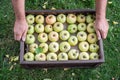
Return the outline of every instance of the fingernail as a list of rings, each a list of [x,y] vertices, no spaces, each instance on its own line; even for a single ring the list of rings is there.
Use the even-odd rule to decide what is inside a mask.
[[[98,37],[98,41],[99,40],[102,38]]]
[[[25,38],[23,36],[22,40],[25,41]]]

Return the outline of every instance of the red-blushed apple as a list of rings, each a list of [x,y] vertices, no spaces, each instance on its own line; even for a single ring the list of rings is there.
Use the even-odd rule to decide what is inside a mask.
[[[52,15],[48,15],[46,18],[46,23],[49,24],[54,24],[56,21],[56,17],[55,16],[51,14]]]
[[[35,52],[36,48],[38,48],[38,44],[34,43],[33,43],[29,45],[29,51],[33,53]]]

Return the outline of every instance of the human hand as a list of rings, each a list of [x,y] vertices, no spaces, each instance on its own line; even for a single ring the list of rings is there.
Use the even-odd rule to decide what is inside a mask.
[[[18,41],[23,40],[21,41],[25,41],[27,31],[28,27],[28,25],[25,19],[22,20],[16,19],[14,26],[14,39]]]
[[[94,26],[96,31],[97,37],[98,35],[98,40],[102,39],[101,38],[105,39],[107,36],[108,31],[109,27],[109,25],[106,19],[107,18],[96,18]]]

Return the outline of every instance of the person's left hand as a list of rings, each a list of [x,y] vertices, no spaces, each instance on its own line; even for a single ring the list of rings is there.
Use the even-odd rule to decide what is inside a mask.
[[[96,18],[94,26],[96,31],[97,37],[98,35],[98,40],[102,39],[100,38],[105,39],[107,37],[108,29],[109,29],[109,25],[106,19],[107,18]]]

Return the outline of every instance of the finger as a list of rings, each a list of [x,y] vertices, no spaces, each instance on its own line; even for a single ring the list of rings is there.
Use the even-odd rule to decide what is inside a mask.
[[[24,40],[25,42],[26,36],[27,31],[26,30],[23,34],[22,39],[23,42]]]
[[[107,36],[107,32],[106,32],[102,30],[101,29],[102,37],[104,40]]]
[[[101,39],[101,35],[99,31],[97,29],[96,33],[99,41]]]
[[[22,35],[18,34],[14,35],[16,36],[15,40],[20,41]]]

